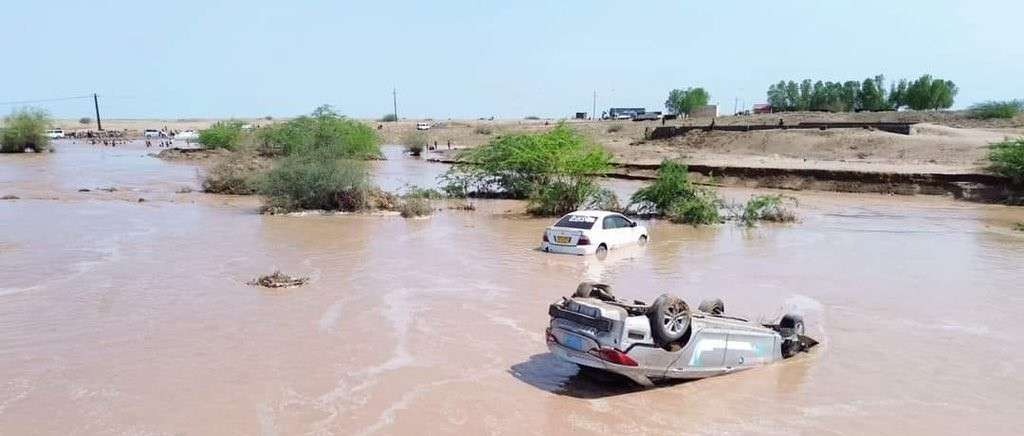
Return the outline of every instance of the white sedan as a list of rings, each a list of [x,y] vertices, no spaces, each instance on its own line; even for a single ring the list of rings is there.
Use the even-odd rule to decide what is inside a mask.
[[[556,223],[545,230],[541,249],[546,252],[582,255],[589,254],[602,254],[613,248],[637,244],[643,245],[647,243],[649,236],[647,228],[618,213],[603,211],[577,211],[564,216]]]

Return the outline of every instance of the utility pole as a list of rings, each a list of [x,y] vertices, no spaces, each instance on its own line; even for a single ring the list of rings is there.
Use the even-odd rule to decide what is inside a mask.
[[[591,116],[591,120],[596,120],[596,102],[597,94],[595,89],[593,95],[593,100]]]
[[[397,91],[395,87],[393,87],[393,109],[395,117],[395,121],[397,122],[399,118],[398,119],[397,102]]]
[[[96,117],[97,126],[97,130],[99,131],[103,131],[98,104],[98,97],[96,93],[95,92],[93,96],[94,98],[94,105]]]
[[[738,104],[739,100],[738,97],[735,97],[734,102],[734,115],[738,114]]]

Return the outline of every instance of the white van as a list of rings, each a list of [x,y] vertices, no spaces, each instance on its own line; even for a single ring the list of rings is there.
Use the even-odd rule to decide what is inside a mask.
[[[65,138],[65,135],[63,130],[58,128],[59,129],[51,129],[47,130],[45,134],[51,139],[58,139]]]

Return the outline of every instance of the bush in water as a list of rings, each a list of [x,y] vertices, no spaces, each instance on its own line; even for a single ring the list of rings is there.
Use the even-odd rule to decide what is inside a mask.
[[[749,227],[753,227],[759,221],[782,222],[792,222],[796,221],[796,215],[789,209],[785,205],[783,200],[790,199],[795,203],[796,200],[790,197],[785,197],[781,195],[762,195],[751,198],[744,206],[742,213],[738,214],[737,218],[743,224]]]
[[[316,153],[321,156],[337,159],[377,159],[381,157],[378,136],[372,128],[360,122],[346,118],[336,113],[328,106],[320,106],[309,116],[304,116],[263,128],[258,133],[259,153],[270,156],[289,156]]]
[[[41,109],[25,108],[15,110],[4,119],[3,127],[0,131],[0,152],[9,153],[20,153],[30,149],[39,152],[50,150],[50,138],[45,134],[52,121],[47,112]]]
[[[466,194],[489,195],[495,194],[513,198],[525,198],[557,180],[572,186],[606,172],[611,168],[611,158],[609,154],[563,123],[559,123],[554,129],[544,133],[524,133],[512,134],[493,139],[486,145],[465,151],[458,156],[458,161],[442,177],[446,192],[453,195]]]
[[[232,121],[219,121],[208,128],[200,131],[198,139],[199,143],[206,149],[221,149],[234,150],[238,149],[242,141],[243,132],[242,130],[243,122],[231,120]]]
[[[533,215],[544,216],[558,216],[581,209],[596,209],[616,211],[620,209],[617,197],[612,191],[601,188],[590,179],[571,179],[557,181],[544,185],[535,190],[528,198],[527,211]]]
[[[260,179],[257,185],[258,192],[265,197],[268,206],[285,210],[317,209],[351,211],[366,209],[373,205],[371,197],[373,190],[370,184],[370,178],[365,163],[353,160],[337,159],[313,155],[302,155],[286,157],[273,169]]]

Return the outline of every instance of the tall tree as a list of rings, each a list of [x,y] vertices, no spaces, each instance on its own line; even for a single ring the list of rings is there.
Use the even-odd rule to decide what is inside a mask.
[[[698,87],[696,88],[688,88],[684,90],[678,89],[672,89],[665,103],[666,109],[676,114],[684,115],[689,115],[694,109],[708,104],[710,95],[702,88]]]

